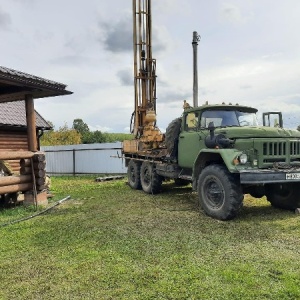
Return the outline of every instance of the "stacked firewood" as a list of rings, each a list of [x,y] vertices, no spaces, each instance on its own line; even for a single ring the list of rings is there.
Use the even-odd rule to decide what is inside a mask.
[[[21,159],[20,162],[20,175],[32,175],[33,172],[34,174],[36,186],[36,190],[39,192],[45,189],[46,187],[46,163],[45,154],[43,153],[37,153],[30,159]]]

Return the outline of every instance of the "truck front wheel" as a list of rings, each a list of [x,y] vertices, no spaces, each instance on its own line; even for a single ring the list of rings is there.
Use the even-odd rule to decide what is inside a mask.
[[[266,187],[266,193],[267,199],[271,204],[273,207],[290,210],[293,210],[299,207],[300,207],[300,202],[299,197],[300,187],[296,185],[298,184],[292,183],[286,183],[282,184],[275,184],[271,185],[271,184]]]
[[[128,178],[128,183],[131,188],[136,189],[141,189],[140,169],[140,163],[135,161],[131,159],[128,164],[127,172]]]
[[[241,187],[237,178],[232,174],[223,166],[214,164],[208,166],[200,173],[198,181],[198,189],[199,201],[200,205],[206,214],[216,219],[223,220],[229,220],[235,218],[240,208],[242,207],[243,195]]]
[[[156,173],[154,169],[154,165],[148,162],[144,161],[142,164],[141,169],[141,183],[143,191],[150,194],[156,194],[160,192],[162,183],[162,177],[157,174]]]

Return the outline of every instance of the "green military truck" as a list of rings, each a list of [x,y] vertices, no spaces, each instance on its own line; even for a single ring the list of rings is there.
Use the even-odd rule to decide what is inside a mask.
[[[221,220],[229,220],[235,217],[242,206],[245,193],[258,198],[265,196],[272,206],[284,209],[294,209],[300,206],[300,132],[282,128],[282,120],[281,113],[264,113],[264,126],[259,126],[256,117],[257,109],[245,106],[235,105],[206,105],[185,109],[181,117],[176,119],[168,125],[164,138],[164,142],[158,147],[151,149],[139,149],[139,141],[131,141],[130,151],[123,151],[128,169],[128,181],[130,186],[135,189],[142,189],[147,193],[159,193],[164,180],[173,179],[178,184],[192,184],[193,190],[197,191],[200,206],[208,216]],[[276,122],[270,126],[270,116],[277,114]],[[131,147],[135,143],[135,147]]]
[[[181,117],[171,122],[164,135],[156,125],[156,60],[152,58],[151,0],[137,0],[133,0],[133,35],[134,69],[134,111],[131,118],[130,126],[134,139],[124,141],[122,151],[128,171],[128,184],[135,189],[142,189],[147,193],[160,193],[162,181],[172,179],[177,184],[183,185],[191,183],[194,190],[198,192],[200,205],[207,215],[220,220],[234,219],[243,203],[243,195],[248,193],[257,198],[265,196],[273,206],[286,209],[293,209],[300,206],[300,132],[292,130],[283,129],[281,113],[264,113],[263,118],[263,126],[258,126],[256,116],[257,110],[251,107],[226,104],[198,106],[197,65],[196,52],[199,39],[197,32],[193,32],[193,61],[194,68],[193,109],[184,101],[184,111]],[[271,124],[272,119],[277,121]]]

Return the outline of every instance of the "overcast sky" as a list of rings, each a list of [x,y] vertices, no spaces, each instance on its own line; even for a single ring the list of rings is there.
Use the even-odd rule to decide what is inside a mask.
[[[153,34],[153,58],[157,58],[157,103],[158,125],[163,130],[171,120],[181,115],[183,100],[187,99],[192,105],[192,32],[197,31],[202,36],[198,48],[199,86],[199,105],[207,101],[211,103],[231,102],[258,107],[259,112],[279,110],[283,111],[284,121],[289,127],[295,127],[300,124],[300,0],[265,0],[152,0]],[[75,118],[82,118],[93,131],[97,129],[108,132],[128,132],[129,123],[133,105],[132,0],[0,0],[0,15],[1,65],[66,84],[73,95],[35,100],[35,107],[43,117],[53,123],[56,129],[66,122],[70,128]]]

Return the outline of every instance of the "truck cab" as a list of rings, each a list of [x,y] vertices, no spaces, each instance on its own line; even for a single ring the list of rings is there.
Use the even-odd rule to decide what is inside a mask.
[[[175,145],[176,161],[180,170],[178,177],[192,182],[193,189],[198,191],[200,205],[208,215],[223,220],[231,219],[235,216],[242,202],[243,195],[248,193],[257,198],[266,196],[268,201],[275,207],[286,209],[294,209],[300,206],[299,194],[300,190],[300,131],[282,128],[282,114],[277,112],[264,113],[263,127],[259,125],[256,117],[257,109],[251,107],[236,105],[223,105],[204,105],[199,107],[186,109],[181,118],[176,120],[180,130]],[[166,142],[170,131],[168,127],[166,134]],[[170,129],[177,123],[170,123]],[[274,118],[273,127],[270,120]]]
[[[178,146],[178,164],[183,168],[192,169],[195,161],[200,152],[208,148],[207,137],[211,137],[212,130],[214,130],[214,136],[218,136],[220,134],[226,134],[230,128],[254,127],[258,126],[256,115],[257,110],[253,108],[249,107],[234,105],[206,105],[193,109],[187,110],[183,113],[181,131],[179,135]],[[214,149],[227,148],[232,148],[230,143],[228,146],[212,145]]]

